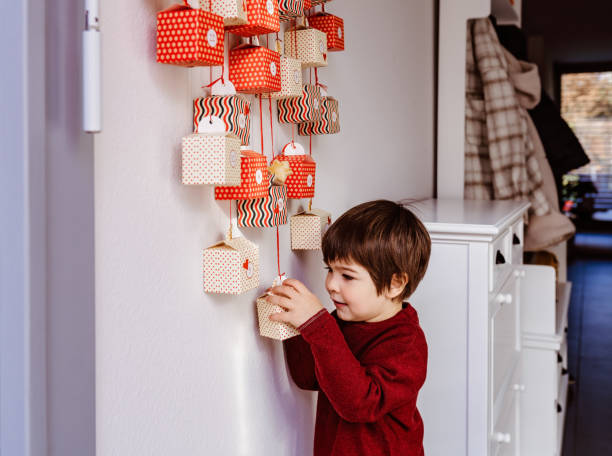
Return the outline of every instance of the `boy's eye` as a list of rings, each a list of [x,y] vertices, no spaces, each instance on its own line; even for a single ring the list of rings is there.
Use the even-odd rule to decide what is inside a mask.
[[[331,272],[332,271],[331,267],[327,266],[325,266],[324,269]]]
[[[352,276],[345,274],[342,275],[344,279],[349,280],[353,280],[354,278]]]

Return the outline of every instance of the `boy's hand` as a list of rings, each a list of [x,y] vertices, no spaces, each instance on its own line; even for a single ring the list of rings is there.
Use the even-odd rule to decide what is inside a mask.
[[[268,290],[271,294],[266,298],[269,303],[280,306],[288,310],[286,312],[282,312],[271,315],[269,320],[288,323],[297,328],[306,322],[324,307],[315,295],[310,292],[300,281],[293,279],[286,279],[281,286],[274,287]]]

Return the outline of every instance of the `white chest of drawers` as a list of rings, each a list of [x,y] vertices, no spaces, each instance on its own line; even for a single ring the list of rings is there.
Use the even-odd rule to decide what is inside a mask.
[[[507,456],[520,454],[520,403],[518,396],[523,388],[521,381],[521,344],[520,293],[523,229],[523,216],[529,203],[501,201],[429,200],[414,204],[414,211],[426,225],[432,240],[432,254],[429,267],[425,277],[410,301],[417,310],[428,341],[429,352],[427,380],[420,394],[418,404],[425,426],[424,446],[427,456]]]

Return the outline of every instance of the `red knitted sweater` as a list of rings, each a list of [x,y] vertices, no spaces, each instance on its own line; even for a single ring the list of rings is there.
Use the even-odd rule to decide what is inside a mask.
[[[301,335],[284,342],[291,377],[300,388],[319,391],[314,440],[314,456],[378,456],[423,456],[423,423],[416,406],[417,395],[426,378],[427,344],[415,310],[408,304],[404,309],[388,320],[371,323],[342,321],[324,309],[299,328]]]

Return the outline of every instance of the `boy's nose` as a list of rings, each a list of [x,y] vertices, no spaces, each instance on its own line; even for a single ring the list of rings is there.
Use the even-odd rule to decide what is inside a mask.
[[[339,291],[338,288],[337,284],[337,280],[334,279],[334,275],[330,273],[326,279],[326,283],[325,283],[327,291],[330,293]]]

